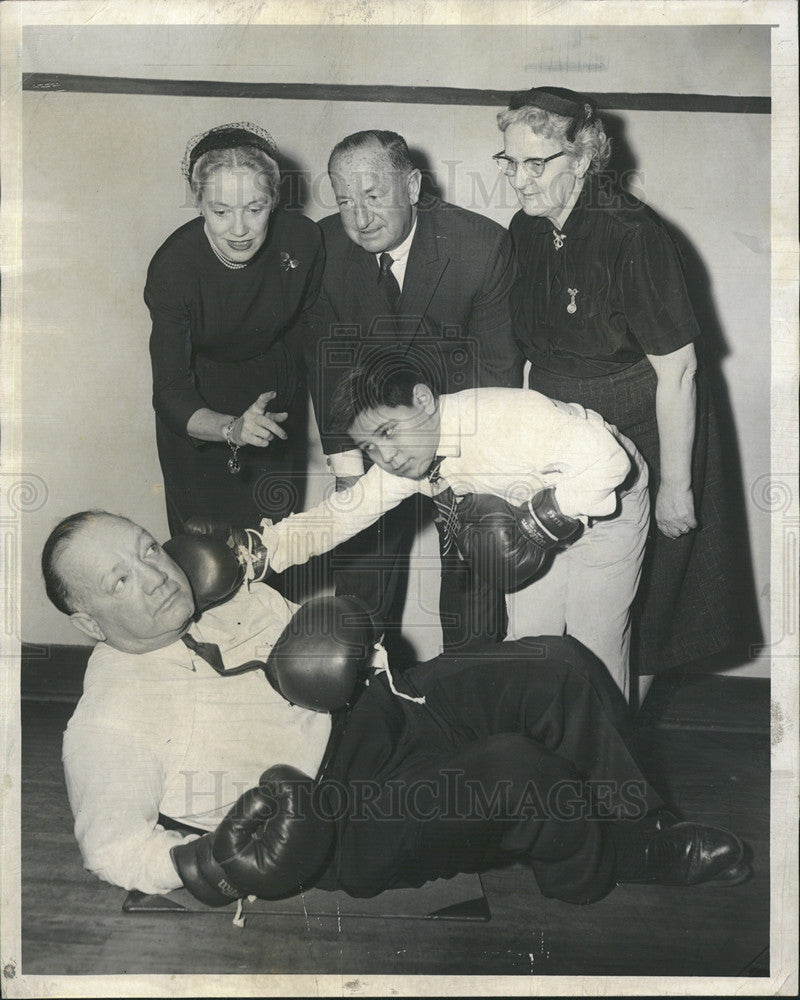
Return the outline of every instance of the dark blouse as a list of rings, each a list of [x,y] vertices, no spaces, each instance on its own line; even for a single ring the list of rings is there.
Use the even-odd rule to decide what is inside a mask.
[[[254,258],[242,269],[229,269],[214,255],[204,231],[204,219],[196,218],[174,232],[157,251],[149,266],[144,296],[153,321],[150,345],[153,374],[153,404],[158,416],[172,432],[186,439],[186,421],[201,407],[238,415],[248,408],[263,391],[274,388],[280,393],[269,409],[280,411],[282,391],[294,391],[294,384],[285,384],[286,335],[295,325],[302,310],[312,304],[318,292],[323,264],[320,233],[316,225],[305,217],[278,211],[272,218],[267,239]]]
[[[551,221],[517,212],[509,226],[518,258],[520,276],[512,296],[515,334],[527,358],[537,367],[555,374],[586,378],[619,372],[641,360],[644,355],[668,355],[698,338],[699,332],[686,290],[677,251],[659,218],[637,198],[611,186],[606,178],[590,176],[557,239]]]

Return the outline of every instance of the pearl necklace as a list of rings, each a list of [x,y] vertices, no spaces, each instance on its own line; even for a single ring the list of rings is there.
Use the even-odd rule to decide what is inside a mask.
[[[231,269],[242,269],[246,267],[249,262],[235,262],[228,258],[220,252],[209,236],[207,230],[204,226],[204,230],[210,246],[213,252],[220,262],[228,268]]]

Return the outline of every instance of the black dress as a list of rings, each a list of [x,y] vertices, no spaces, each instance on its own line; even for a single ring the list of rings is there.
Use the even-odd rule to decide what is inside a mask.
[[[700,335],[686,290],[677,251],[658,217],[639,200],[596,177],[589,177],[562,231],[555,232],[550,220],[517,214],[510,225],[521,275],[514,293],[515,332],[531,365],[529,386],[551,397],[579,403],[598,412],[634,442],[648,463],[653,510],[660,481],[660,450],[655,408],[656,374],[645,355],[667,355],[695,341]],[[739,638],[740,616],[733,517],[724,480],[720,438],[698,344],[697,417],[692,463],[692,486],[699,528],[674,540],[663,535],[652,520],[639,592],[633,611],[631,664],[643,675],[698,661],[733,647]]]
[[[217,518],[248,526],[257,524],[263,516],[279,519],[298,507],[303,496],[306,396],[299,338],[295,333],[301,312],[313,303],[318,291],[323,263],[320,233],[315,223],[302,216],[279,211],[272,217],[266,242],[244,269],[229,269],[215,256],[204,232],[204,219],[196,218],[174,232],[159,249],[150,264],[144,295],[153,323],[150,340],[157,447],[163,475],[170,532],[177,534],[188,517],[198,515]],[[286,442],[276,438],[267,448],[244,447],[239,450],[240,474],[232,475],[227,465],[231,452],[226,442],[202,442],[187,435],[187,420],[202,407],[239,417],[265,390],[278,392],[268,408],[274,412],[289,411]]]

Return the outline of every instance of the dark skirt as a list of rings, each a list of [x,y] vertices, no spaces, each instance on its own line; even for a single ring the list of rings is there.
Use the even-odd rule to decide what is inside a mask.
[[[699,665],[709,657],[729,650],[740,643],[741,603],[736,552],[735,518],[723,474],[723,459],[717,418],[704,372],[699,365],[697,379],[697,419],[692,464],[692,484],[698,528],[674,540],[664,536],[652,519],[646,550],[641,584],[633,609],[631,665],[640,674],[651,674],[678,666]],[[565,402],[576,402],[597,412],[634,442],[649,466],[652,511],[660,482],[660,451],[655,409],[656,373],[646,358],[623,372],[591,379],[558,376],[535,368],[531,370],[529,388]]]
[[[163,475],[168,522],[171,534],[180,533],[187,518],[198,516],[248,527],[256,527],[264,516],[278,521],[301,506],[305,479],[297,458],[295,441],[306,432],[299,417],[293,420],[289,419],[283,425],[289,435],[289,441],[274,440],[267,449],[243,448],[238,451],[239,473],[232,474],[227,465],[233,454],[227,444],[214,442],[193,443],[174,434],[156,418],[156,436]]]

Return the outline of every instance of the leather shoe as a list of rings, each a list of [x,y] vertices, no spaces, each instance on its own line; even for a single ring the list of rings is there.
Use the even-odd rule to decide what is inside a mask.
[[[716,828],[688,822],[681,822],[657,831],[638,845],[631,845],[618,857],[617,884],[636,883],[652,883],[664,885],[693,885],[716,880],[725,885],[737,884],[749,876],[749,867],[743,864],[744,849],[740,840],[730,832]]]

